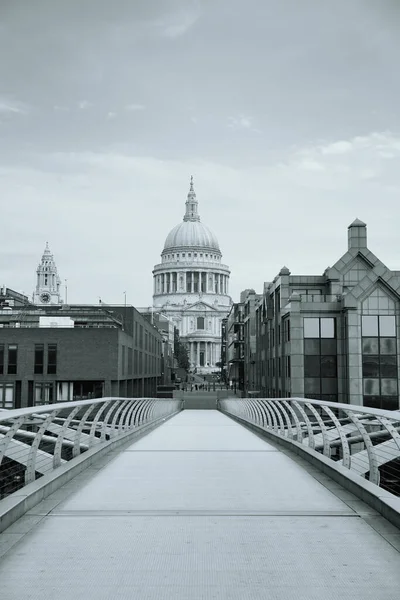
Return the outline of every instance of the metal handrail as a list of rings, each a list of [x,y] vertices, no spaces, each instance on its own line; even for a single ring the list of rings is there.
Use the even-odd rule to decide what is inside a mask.
[[[0,411],[0,500],[42,476],[55,470],[70,460],[98,445],[103,445],[107,442],[145,425],[149,425],[182,410],[182,400],[145,398],[100,398],[102,399],[66,402],[20,409]]]
[[[391,411],[368,408],[361,406],[320,401],[303,398],[266,398],[262,399],[220,399],[217,406],[224,412],[285,438],[289,443],[293,442],[305,446],[317,455],[321,454],[371,482],[400,497],[400,411]]]

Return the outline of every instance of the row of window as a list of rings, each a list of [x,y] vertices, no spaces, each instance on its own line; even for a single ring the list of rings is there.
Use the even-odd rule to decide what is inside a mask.
[[[49,374],[56,374],[57,368],[57,344],[47,344],[47,353],[45,353],[45,344],[35,344],[34,351],[34,363],[33,370],[35,374],[42,374],[46,372]],[[13,375],[17,374],[18,364],[18,346],[13,344],[8,345],[6,349],[5,344],[0,344],[0,374],[4,374]],[[45,358],[47,359],[45,364]]]
[[[134,324],[134,344],[139,347],[146,351],[156,354],[156,353],[161,354],[161,342],[150,332],[145,329],[143,325],[135,321]]]
[[[148,374],[155,373],[160,371],[161,361],[160,357],[147,354],[135,349],[133,351],[131,347],[122,346],[121,367],[122,375],[131,375],[134,373],[141,373]]]
[[[177,258],[178,259],[181,257],[186,259],[186,253],[175,253],[177,254],[171,253],[173,254],[166,255],[166,256],[169,260]],[[204,256],[206,258],[217,260],[217,255],[216,255],[205,253]],[[192,253],[190,251],[187,255],[190,259],[192,257]],[[203,253],[199,253],[199,258],[203,258]],[[196,258],[198,255],[198,253],[193,253],[193,256]]]

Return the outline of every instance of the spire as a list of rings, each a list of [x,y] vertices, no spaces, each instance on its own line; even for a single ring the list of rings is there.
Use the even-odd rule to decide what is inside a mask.
[[[186,210],[183,221],[200,221],[200,217],[198,214],[198,204],[196,196],[194,189],[193,176],[191,176],[190,183],[190,188],[189,192],[187,196],[186,205]]]

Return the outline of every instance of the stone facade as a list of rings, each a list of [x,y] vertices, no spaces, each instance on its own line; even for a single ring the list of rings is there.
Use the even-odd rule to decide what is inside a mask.
[[[210,229],[201,223],[198,211],[198,203],[191,179],[184,218],[168,235],[161,256],[161,263],[156,265],[153,270],[154,284],[153,302],[154,310],[165,314],[179,331],[181,341],[187,345],[191,367],[199,372],[206,373],[215,370],[221,356],[221,321],[227,314],[232,303],[229,293],[229,281],[230,271],[228,266],[222,263],[222,256],[217,239]]]
[[[321,276],[296,276],[284,267],[271,283],[264,284],[262,300],[255,305],[256,338],[255,375],[254,387],[264,397],[305,397],[389,409],[399,409],[399,359],[400,321],[398,317],[400,305],[400,271],[390,271],[368,248],[366,225],[357,219],[348,227],[348,250],[332,267],[328,267]]]
[[[57,268],[52,254],[47,243],[40,263],[37,269],[37,276],[36,287],[33,296],[33,303],[38,305],[61,304],[62,302],[60,289],[61,281],[58,275]]]

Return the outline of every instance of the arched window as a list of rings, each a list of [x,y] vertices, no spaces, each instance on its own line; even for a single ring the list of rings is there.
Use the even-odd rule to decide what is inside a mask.
[[[205,326],[205,321],[204,317],[197,317],[197,329],[200,330],[204,330]]]

